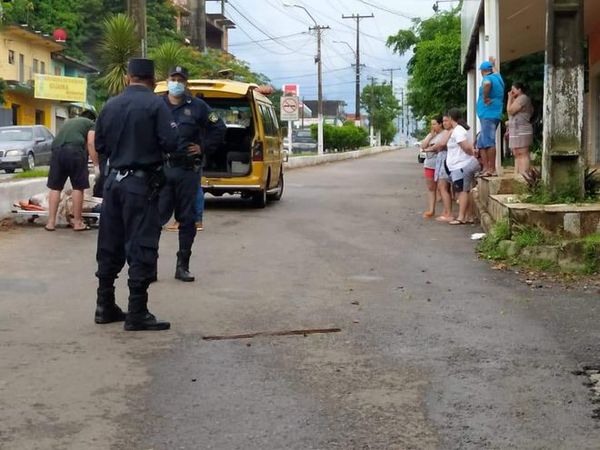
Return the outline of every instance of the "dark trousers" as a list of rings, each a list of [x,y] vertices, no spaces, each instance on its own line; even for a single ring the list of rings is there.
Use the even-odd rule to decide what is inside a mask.
[[[179,222],[179,251],[191,251],[192,246],[197,232],[195,223],[196,217],[196,198],[201,175],[196,170],[185,169],[181,167],[170,167],[165,169],[166,183],[160,194],[159,207],[161,221],[163,225],[167,223],[174,212],[176,222]]]
[[[128,176],[119,182],[115,178],[115,174],[111,173],[105,181],[97,248],[97,257],[98,269],[96,276],[100,279],[115,279],[127,261],[128,265],[129,287],[147,288],[148,278],[154,273],[158,256],[158,246],[160,235],[161,225],[158,208],[158,197],[149,200],[147,180],[133,175]]]

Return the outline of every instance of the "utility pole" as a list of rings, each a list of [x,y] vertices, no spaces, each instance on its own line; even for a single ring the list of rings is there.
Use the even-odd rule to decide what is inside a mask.
[[[190,0],[191,20],[191,41],[192,45],[198,48],[201,52],[205,52],[206,48],[206,0]]]
[[[136,32],[138,38],[138,42],[140,42],[141,56],[145,58],[147,54],[147,25],[146,10],[147,4],[146,0],[127,0],[127,9],[128,15],[134,20]]]
[[[374,95],[375,77],[371,76],[372,77],[368,77],[368,79],[371,83],[371,96],[369,108],[369,115],[370,141],[370,145],[373,146],[374,144],[374,132],[375,132],[373,124],[374,102],[373,104],[374,99]]]
[[[399,68],[392,68],[390,69],[383,69],[384,72],[390,72],[390,82],[392,90],[393,93],[393,75],[395,71],[399,71],[403,69]]]
[[[355,120],[360,120],[360,20],[366,18],[372,18],[375,16],[373,14],[367,15],[353,14],[348,16],[346,15],[342,15],[342,19],[351,19],[356,20],[356,69],[355,92]]]
[[[323,106],[322,77],[322,54],[321,50],[322,30],[329,29],[329,26],[322,26],[315,23],[315,27],[309,27],[309,31],[315,30],[317,33],[317,54],[314,61],[317,63],[318,71],[318,150],[317,148],[318,154],[323,154],[324,148],[324,144],[323,129],[324,125]]]

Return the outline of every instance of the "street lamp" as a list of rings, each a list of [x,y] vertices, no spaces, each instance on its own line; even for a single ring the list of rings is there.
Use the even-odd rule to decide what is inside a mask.
[[[459,1],[457,0],[437,0],[434,4],[432,8],[435,13],[438,13],[439,11],[439,3],[450,2]]]
[[[317,148],[318,154],[323,154],[324,143],[323,134],[323,125],[322,84],[322,72],[321,49],[321,30],[326,29],[330,27],[319,25],[313,16],[304,6],[295,4],[284,3],[284,7],[294,7],[303,9],[314,23],[314,27],[309,27],[309,30],[316,30],[317,34],[317,53],[315,60],[318,66],[318,125],[318,143]]]
[[[360,62],[359,55],[358,51],[355,51],[349,43],[345,41],[333,41],[334,43],[338,43],[345,44],[351,50],[354,55],[356,60],[355,65],[355,71],[356,75],[355,80],[355,124],[360,125]]]

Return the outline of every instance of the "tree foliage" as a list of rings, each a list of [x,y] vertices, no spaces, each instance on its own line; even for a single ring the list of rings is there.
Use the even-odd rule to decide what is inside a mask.
[[[388,37],[387,44],[394,52],[403,55],[409,51],[413,50],[413,55],[408,64],[407,101],[416,117],[422,118],[441,113],[453,107],[464,108],[466,100],[466,76],[461,73],[459,62],[460,58],[460,21],[459,8],[449,11],[441,12],[426,20],[415,19],[410,30],[401,30],[395,35]]]
[[[390,143],[397,131],[395,124],[395,119],[401,111],[401,107],[393,92],[392,86],[384,82],[383,84],[374,84],[365,86],[361,95],[361,103],[366,109],[370,119],[371,125],[377,130],[381,132],[383,143]]]
[[[104,21],[104,34],[100,46],[103,56],[102,60],[104,69],[102,76],[99,80],[100,85],[105,88],[109,95],[116,95],[122,91],[125,87],[125,76],[127,72],[127,66],[128,60],[136,55],[139,51],[140,44],[137,39],[134,22],[131,18],[124,14],[118,14]]]

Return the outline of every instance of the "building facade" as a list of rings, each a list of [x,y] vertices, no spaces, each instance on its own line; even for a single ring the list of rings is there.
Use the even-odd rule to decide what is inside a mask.
[[[494,55],[499,63],[515,60],[530,54],[541,52],[546,54],[544,99],[544,149],[551,154],[558,150],[552,148],[559,135],[574,134],[581,153],[582,164],[600,165],[600,0],[590,0],[466,0],[463,5],[462,16],[462,66],[468,77],[468,122],[478,127],[475,111],[476,100],[481,78],[478,67],[481,62]],[[557,159],[577,157],[573,148],[572,155],[562,152]]]
[[[89,73],[97,72],[97,69],[62,55],[63,45],[40,33],[23,26],[8,25],[0,30],[0,76],[7,84],[4,94],[4,103],[0,109],[0,126],[41,124],[55,133],[60,125],[68,116],[68,106],[71,102],[59,96],[36,96],[36,83],[43,83],[45,78],[56,77],[51,80],[63,80],[68,83],[70,78],[80,79]],[[82,100],[87,101],[87,96]]]

